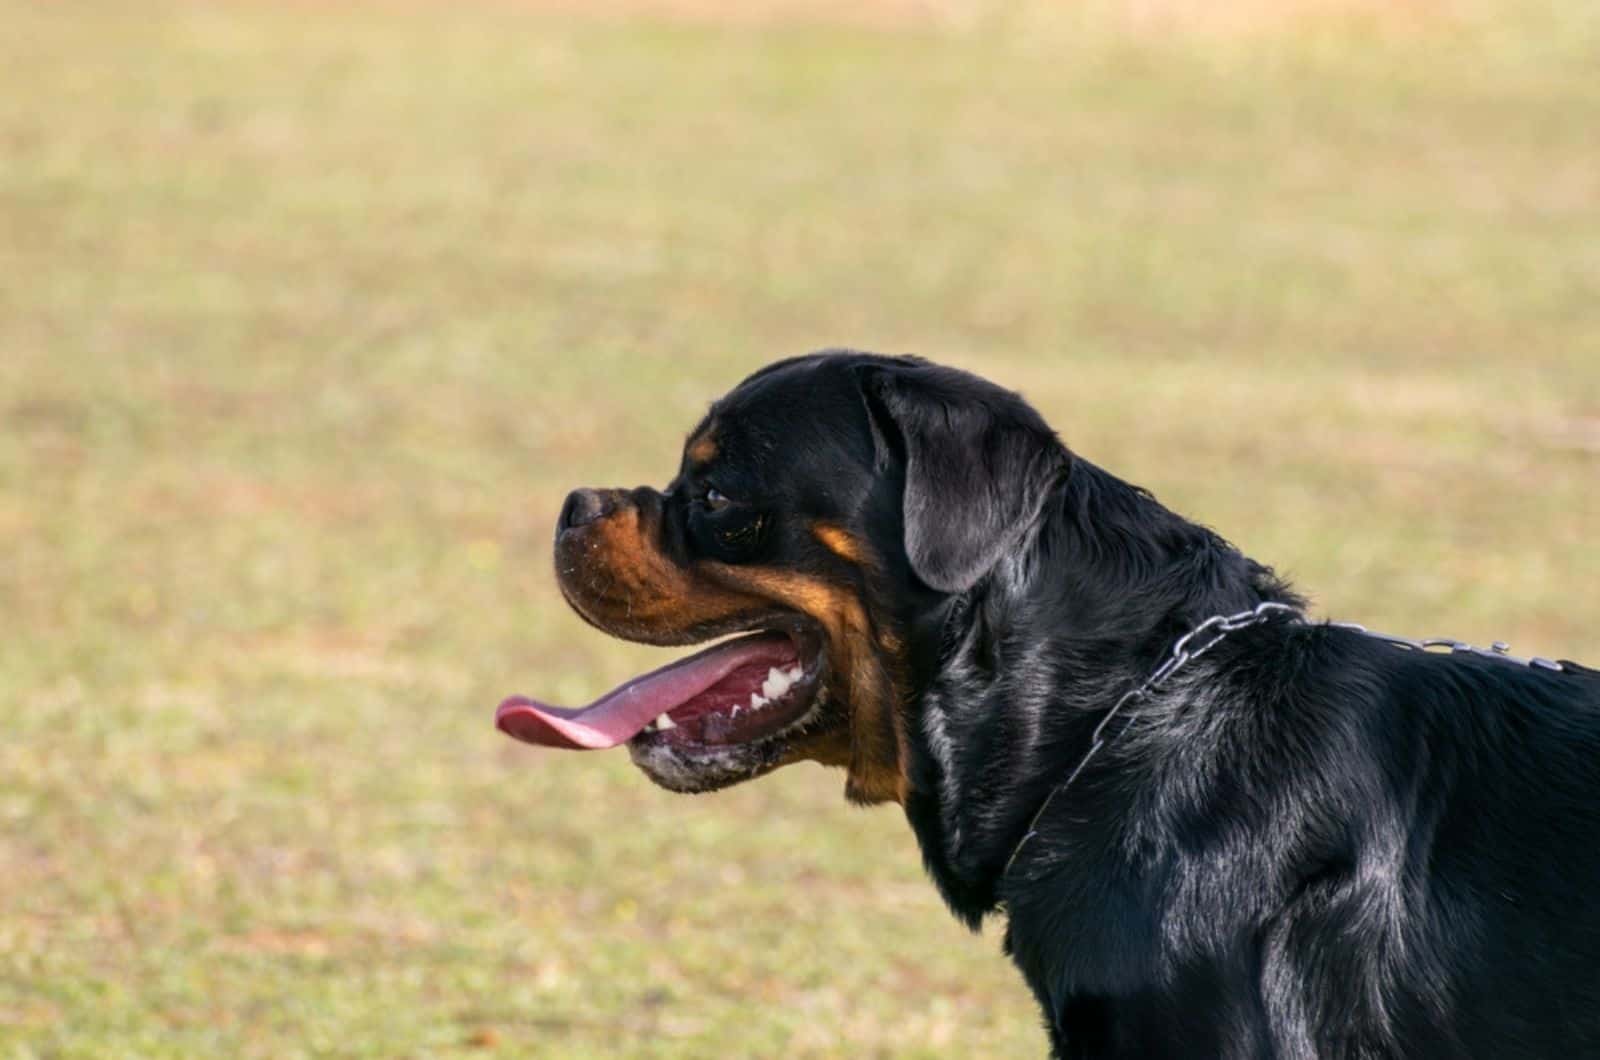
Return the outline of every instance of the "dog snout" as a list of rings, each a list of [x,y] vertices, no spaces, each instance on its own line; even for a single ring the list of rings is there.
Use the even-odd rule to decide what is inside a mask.
[[[556,530],[558,536],[566,531],[587,525],[611,513],[615,507],[613,499],[608,493],[593,489],[582,488],[573,491],[567,496],[558,518]]]

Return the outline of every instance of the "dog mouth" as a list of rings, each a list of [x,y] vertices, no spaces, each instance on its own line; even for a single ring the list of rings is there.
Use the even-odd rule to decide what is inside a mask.
[[[809,625],[797,623],[787,629],[765,629],[724,640],[676,662],[631,679],[582,708],[562,708],[517,695],[503,701],[496,712],[496,727],[519,741],[553,748],[595,750],[627,744],[636,763],[657,781],[674,790],[704,790],[761,771],[779,758],[785,737],[805,727],[816,712],[825,669],[821,637]]]

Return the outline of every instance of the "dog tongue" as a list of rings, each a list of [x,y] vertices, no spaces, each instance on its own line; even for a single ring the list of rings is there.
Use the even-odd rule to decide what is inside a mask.
[[[779,634],[758,634],[720,643],[704,651],[635,678],[581,709],[554,707],[520,696],[508,698],[496,709],[496,727],[520,741],[551,747],[588,750],[614,747],[632,738],[654,719],[685,704],[737,670],[747,666],[789,665],[796,654],[789,637]]]

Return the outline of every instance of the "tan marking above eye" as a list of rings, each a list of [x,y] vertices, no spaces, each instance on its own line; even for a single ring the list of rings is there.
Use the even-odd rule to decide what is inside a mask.
[[[686,448],[686,455],[690,461],[696,464],[703,465],[710,463],[718,454],[718,446],[715,434],[716,423],[711,423],[700,434],[689,442]]]

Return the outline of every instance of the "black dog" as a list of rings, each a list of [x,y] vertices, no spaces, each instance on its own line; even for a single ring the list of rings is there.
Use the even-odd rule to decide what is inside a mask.
[[[684,644],[745,632],[572,712],[512,698],[497,715],[502,729],[527,741],[574,748],[625,744],[645,774],[674,791],[709,791],[806,757],[845,767],[850,799],[901,803],[948,905],[968,925],[1004,908],[1008,949],[1041,1002],[1055,1054],[1073,1057],[1600,1057],[1600,676],[1577,665],[1416,650],[1302,616],[1302,602],[1271,570],[1067,449],[1022,399],[970,375],[914,359],[836,352],[783,361],[752,376],[716,405],[687,442],[680,472],[665,491],[575,491],[560,516],[555,548],[560,584],[571,606],[606,633],[655,644]]]

